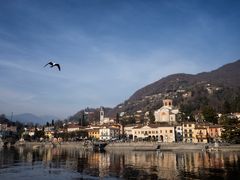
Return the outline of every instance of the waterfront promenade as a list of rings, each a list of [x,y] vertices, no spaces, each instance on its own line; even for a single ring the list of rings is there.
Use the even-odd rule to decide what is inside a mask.
[[[106,144],[105,149],[107,151],[116,151],[120,150],[135,151],[157,151],[155,150],[162,151],[190,151],[194,150],[201,151],[240,151],[240,144],[222,144],[216,146],[216,144],[196,143],[169,143],[149,142],[112,142]],[[22,144],[17,143],[14,145],[15,147],[22,146],[35,149],[37,148],[44,147],[49,148],[53,147],[72,148],[77,148],[80,150],[94,150],[94,143],[89,141],[87,142],[81,141],[83,142],[63,142],[59,143],[43,142],[26,142]]]
[[[200,151],[240,151],[240,144],[226,144],[224,145],[204,143],[169,143],[149,142],[131,142],[129,143],[112,143],[108,144],[105,148],[105,150],[109,151],[122,150],[131,150],[138,151],[144,150],[148,151],[149,150],[168,151],[191,151],[195,150]]]

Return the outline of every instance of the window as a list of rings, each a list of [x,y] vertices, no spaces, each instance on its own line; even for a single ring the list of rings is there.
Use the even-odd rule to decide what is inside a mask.
[[[170,134],[171,133],[174,131],[170,130]]]
[[[193,124],[189,124],[189,127],[193,126],[191,125]]]

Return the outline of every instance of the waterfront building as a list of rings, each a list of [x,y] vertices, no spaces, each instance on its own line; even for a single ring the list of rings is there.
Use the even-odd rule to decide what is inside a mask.
[[[95,127],[97,128],[91,128],[87,129],[88,133],[88,137],[94,139],[99,140],[100,136],[100,135],[99,131],[100,127]]]
[[[164,127],[163,125],[159,127],[159,141],[161,142],[165,142],[170,143],[175,142],[175,130],[174,126],[165,125]]]
[[[133,135],[133,141],[138,140],[150,140],[162,142],[175,142],[175,135],[174,126],[166,125],[161,125],[151,124],[153,125],[148,125],[135,127],[132,129]]]
[[[175,132],[176,142],[181,142],[183,139],[183,129],[182,125],[176,125],[175,128]]]
[[[164,122],[171,123],[175,123],[176,121],[176,116],[179,112],[179,110],[173,107],[173,103],[171,99],[164,99],[163,102],[163,106],[159,109],[154,112],[155,120],[155,122],[159,122],[160,123]]]
[[[108,126],[102,126],[101,128],[100,126],[99,132],[100,136],[99,134],[99,139],[102,140],[106,140],[119,139],[120,133],[120,129],[116,127]]]
[[[54,126],[48,126],[44,127],[44,132],[45,136],[49,138],[50,139],[54,137],[55,129],[54,131]]]
[[[191,143],[195,141],[194,139],[196,138],[195,133],[194,135],[195,125],[197,125],[193,122],[184,122],[182,126],[183,136],[183,142],[186,142]]]
[[[0,124],[0,131],[7,131],[7,124]]]
[[[8,126],[7,128],[7,132],[8,131],[12,132],[17,133],[17,127],[15,126]]]
[[[28,131],[29,136],[31,136],[31,137],[35,135],[35,128],[33,128],[29,129],[29,133]]]
[[[222,140],[221,139],[221,133],[223,129],[224,128],[220,125],[209,125],[208,129],[208,133],[209,139],[210,141],[214,141],[214,142]]]
[[[158,132],[158,125],[147,125],[143,126],[140,126],[132,128],[133,136],[133,141],[138,140],[158,140],[159,135]]]
[[[194,132],[195,136],[193,138],[193,142],[196,143],[208,143],[208,136],[207,127],[209,127],[203,124],[196,124],[195,127]]]
[[[68,124],[67,127],[67,132],[71,132],[78,131],[80,130],[80,126],[77,124]]]
[[[124,126],[124,136],[128,139],[133,139],[133,128],[138,127],[135,125],[128,125]]]

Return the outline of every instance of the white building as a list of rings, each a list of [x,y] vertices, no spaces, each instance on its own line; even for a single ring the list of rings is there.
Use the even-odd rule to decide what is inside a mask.
[[[182,125],[179,125],[175,127],[175,132],[176,142],[181,142],[183,139],[183,129]]]
[[[135,129],[136,125],[128,125],[124,126],[124,135],[125,135],[127,139],[133,139],[133,129],[134,127]]]
[[[116,127],[110,127],[112,126],[106,127],[108,126],[104,126],[100,128],[99,131],[99,139],[102,140],[110,140],[114,138],[117,138],[118,139],[120,135],[120,129]]]
[[[172,100],[170,99],[164,99],[163,102],[163,106],[159,109],[154,112],[155,120],[155,122],[166,122],[171,123],[176,122],[176,116],[179,112],[179,110],[178,109],[174,109],[172,104]]]
[[[80,130],[80,126],[77,124],[69,124],[67,128],[67,132],[71,132],[78,131]]]

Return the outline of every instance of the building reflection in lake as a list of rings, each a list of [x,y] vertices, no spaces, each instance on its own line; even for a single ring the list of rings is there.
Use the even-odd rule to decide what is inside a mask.
[[[213,177],[218,178],[239,176],[240,164],[240,152],[203,152],[199,151],[191,152],[168,152],[144,151],[108,152],[102,153],[83,151],[72,148],[41,148],[33,149],[20,148],[16,149],[0,149],[0,170],[4,167],[13,166],[17,162],[21,162],[22,164],[32,166],[33,170],[36,166],[36,163],[41,164],[42,168],[47,169],[48,174],[57,172],[60,174],[62,170],[64,170],[77,173],[82,176],[86,176],[106,178],[108,177],[121,178],[125,179],[128,178],[137,178],[142,179],[146,178],[155,179],[171,179],[194,178]],[[61,169],[58,171],[55,169]]]

